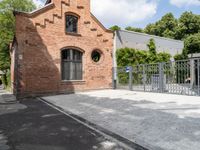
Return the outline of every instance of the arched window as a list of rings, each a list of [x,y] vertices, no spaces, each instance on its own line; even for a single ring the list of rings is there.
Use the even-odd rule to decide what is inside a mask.
[[[62,80],[82,80],[82,57],[83,53],[75,49],[64,49],[66,50],[62,50]]]
[[[66,32],[71,33],[77,33],[78,31],[78,17],[73,15],[66,15]]]

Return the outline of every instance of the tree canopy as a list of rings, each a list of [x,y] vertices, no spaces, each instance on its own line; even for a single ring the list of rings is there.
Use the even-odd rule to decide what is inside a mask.
[[[199,53],[200,53],[200,33],[198,33],[193,35],[192,35],[186,38],[184,42],[184,52],[182,53],[186,54]]]
[[[183,59],[187,58],[187,55],[193,53],[200,53],[200,45],[199,47],[200,39],[200,15],[194,14],[191,12],[185,12],[179,17],[181,18],[176,19],[172,13],[168,13],[165,15],[159,20],[157,22],[148,24],[144,29],[132,27],[129,26],[125,28],[126,30],[138,32],[142,32],[153,35],[179,40],[183,40],[184,42],[184,47],[183,54],[175,56],[175,59]]]
[[[147,25],[145,29],[144,28],[145,33],[159,36],[163,37],[174,38],[176,32],[176,28],[178,24],[178,22],[175,18],[172,13],[168,13],[162,17],[161,20],[157,21],[156,23]]]
[[[9,72],[10,66],[10,60],[9,45],[12,41],[14,36],[15,28],[15,18],[13,14],[13,11],[22,11],[29,12],[35,9],[36,7],[32,1],[33,0],[0,0],[0,70],[4,72],[5,73]],[[7,79],[6,75],[6,73],[4,77],[2,77],[6,80]],[[7,83],[7,81],[4,81],[4,83]]]
[[[129,26],[125,28],[125,30],[130,31],[138,32],[143,33],[144,32],[142,28],[137,28]]]
[[[37,7],[33,4],[32,0],[3,0],[1,1],[0,2],[0,70],[4,70],[9,69],[9,65],[8,65],[10,60],[9,55],[9,45],[12,40],[13,40],[15,29],[15,18],[13,14],[13,11],[31,11]]]
[[[113,26],[109,28],[109,29],[113,31],[121,30],[121,27],[120,27],[116,25]]]

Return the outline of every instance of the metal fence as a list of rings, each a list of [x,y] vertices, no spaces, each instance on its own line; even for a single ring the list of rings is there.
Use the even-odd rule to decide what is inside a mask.
[[[164,93],[178,94],[196,96],[200,96],[200,59],[189,59],[191,60],[186,60],[170,62],[163,63],[149,64],[143,64],[134,66],[120,67],[114,68],[114,83],[115,88],[122,89],[127,89],[135,91],[155,92]]]

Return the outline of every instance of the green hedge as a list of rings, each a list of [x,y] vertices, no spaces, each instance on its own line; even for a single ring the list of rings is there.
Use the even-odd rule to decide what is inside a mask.
[[[158,53],[150,51],[139,50],[131,48],[129,48],[125,47],[127,48],[118,49],[116,53],[118,67],[134,66],[140,64],[148,64],[164,62],[169,62],[171,57],[171,55],[167,53],[163,52]],[[129,74],[125,72],[119,72],[118,75],[118,79],[120,84],[127,84],[129,79]],[[133,83],[136,84],[141,84],[143,78],[140,73],[139,75],[137,72],[133,72]],[[150,67],[149,69],[151,69]]]
[[[154,54],[155,53],[150,53],[149,51],[139,50],[131,48],[129,48],[125,47],[127,48],[118,49],[116,53],[117,59],[117,63],[119,67],[126,66],[131,66],[139,64],[149,64],[153,63],[166,62],[170,61],[171,55],[167,53],[163,52],[158,53]]]

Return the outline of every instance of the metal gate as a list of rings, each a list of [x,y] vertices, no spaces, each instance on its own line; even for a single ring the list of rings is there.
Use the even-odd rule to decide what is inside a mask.
[[[191,60],[186,60],[170,62],[150,64],[144,64],[132,66],[114,68],[114,75],[113,80],[114,78],[114,87],[120,89],[126,89],[136,91],[154,92],[165,93],[178,94],[196,96],[200,96],[200,59],[189,59]]]

